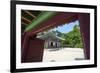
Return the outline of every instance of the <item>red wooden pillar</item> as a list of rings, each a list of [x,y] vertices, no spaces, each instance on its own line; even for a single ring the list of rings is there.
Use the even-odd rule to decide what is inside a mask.
[[[22,42],[22,51],[21,54],[22,52],[21,56],[22,54],[21,58],[22,56],[21,61],[23,63],[27,62],[25,63],[32,62],[41,62],[43,57],[44,43],[44,41],[40,39],[38,39],[34,37],[28,35],[28,33],[26,33],[23,38],[24,38]]]
[[[90,59],[90,14],[88,13],[80,13],[78,16],[79,21],[80,25],[80,29],[81,31],[84,44],[84,48],[85,56],[86,59]]]

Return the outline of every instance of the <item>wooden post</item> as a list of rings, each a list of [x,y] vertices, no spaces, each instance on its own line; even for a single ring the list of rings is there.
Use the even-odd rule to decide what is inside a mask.
[[[90,59],[90,14],[88,13],[80,13],[78,16],[79,22],[80,24],[80,28],[82,35],[84,46],[85,57],[86,59]]]
[[[42,62],[43,55],[44,45],[44,41],[40,39],[38,39],[34,37],[33,38],[31,37],[27,34],[24,36],[24,38],[22,46],[22,53],[21,51],[22,55],[21,62],[23,63],[27,62],[25,63],[32,62]]]

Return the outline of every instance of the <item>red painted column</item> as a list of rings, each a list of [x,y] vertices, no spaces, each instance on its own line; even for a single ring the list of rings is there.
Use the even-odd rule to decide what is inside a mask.
[[[29,43],[29,38],[28,33],[24,33],[21,37],[21,61],[22,63],[26,61],[27,49],[28,51]]]
[[[82,35],[84,46],[85,57],[86,59],[90,59],[90,14],[88,13],[80,13],[78,16],[79,22],[80,24],[80,28]]]
[[[38,39],[34,37],[28,35],[28,34],[27,32],[24,36],[24,38],[22,43],[22,47],[21,50],[22,48],[21,53],[22,57],[21,55],[21,61],[22,63],[35,62],[42,62],[43,55],[44,47],[44,41],[40,39]]]

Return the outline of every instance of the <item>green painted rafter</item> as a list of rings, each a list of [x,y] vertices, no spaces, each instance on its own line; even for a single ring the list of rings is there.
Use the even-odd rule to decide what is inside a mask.
[[[28,31],[30,31],[34,28],[40,25],[41,25],[41,23],[49,19],[54,16],[57,12],[54,12],[50,11],[52,12],[48,11],[44,11],[46,12],[41,12],[39,16],[32,21],[32,23],[31,23],[25,28],[25,32]]]

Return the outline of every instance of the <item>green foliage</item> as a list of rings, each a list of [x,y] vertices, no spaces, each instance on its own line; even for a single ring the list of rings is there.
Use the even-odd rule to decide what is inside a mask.
[[[62,45],[63,46],[77,48],[83,48],[82,38],[81,37],[79,25],[75,25],[73,29],[73,30],[68,33],[64,33],[62,36],[62,38],[66,39],[63,41],[61,41]]]

